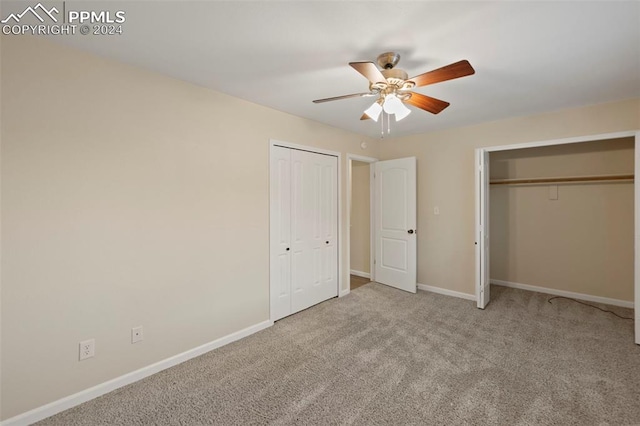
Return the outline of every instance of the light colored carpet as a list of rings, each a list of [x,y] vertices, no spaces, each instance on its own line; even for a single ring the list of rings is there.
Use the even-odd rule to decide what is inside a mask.
[[[472,302],[425,292],[414,295],[374,283],[359,288],[344,298],[334,299],[277,322],[273,327],[45,420],[40,425],[259,425],[328,424],[389,425],[640,425],[640,347],[633,343],[633,322],[564,299],[547,303],[548,295],[492,286],[492,303],[482,312]],[[621,315],[632,316],[632,309],[611,308]]]

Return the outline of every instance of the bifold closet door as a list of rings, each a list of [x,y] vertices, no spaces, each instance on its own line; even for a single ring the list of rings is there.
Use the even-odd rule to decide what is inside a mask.
[[[291,253],[290,249],[291,233],[291,149],[274,146],[271,148],[270,173],[270,294],[271,320],[279,319],[291,313]]]
[[[272,156],[271,185],[271,226],[272,230],[271,243],[271,276],[272,318],[275,320],[307,308],[337,295],[338,291],[337,234],[337,157],[281,147],[273,147]]]

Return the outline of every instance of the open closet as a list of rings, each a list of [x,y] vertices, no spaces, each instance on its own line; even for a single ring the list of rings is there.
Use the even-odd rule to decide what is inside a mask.
[[[489,152],[490,195],[490,283],[558,294],[569,294],[583,299],[633,308],[634,292],[634,137]]]

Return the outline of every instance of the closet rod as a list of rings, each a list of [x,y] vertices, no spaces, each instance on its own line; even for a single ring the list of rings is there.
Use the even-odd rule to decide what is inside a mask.
[[[495,185],[524,184],[536,184],[547,183],[551,184],[558,183],[600,182],[605,181],[634,181],[634,174],[630,174],[628,175],[608,175],[592,176],[570,177],[542,178],[518,179],[510,179],[494,180],[490,181],[490,184]]]

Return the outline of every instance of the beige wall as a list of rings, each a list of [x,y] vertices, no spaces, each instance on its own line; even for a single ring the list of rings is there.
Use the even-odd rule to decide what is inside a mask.
[[[2,420],[269,319],[269,222],[269,138],[342,152],[342,177],[346,177],[346,152],[377,157],[379,142],[250,103],[203,88],[38,39],[23,37],[1,38],[2,127],[2,292],[1,296],[2,344]],[[96,338],[96,357],[78,363],[78,341]],[[130,345],[130,328],[144,325],[145,342]],[[343,178],[342,219],[346,223],[346,182]],[[348,285],[348,271],[342,271],[344,288]],[[364,139],[371,148],[359,149]]]
[[[368,163],[352,161],[352,193],[350,241],[350,254],[351,270],[367,273],[370,273],[370,168]]]
[[[617,102],[552,112],[531,116],[508,119],[466,127],[382,141],[380,149],[381,159],[387,159],[416,156],[418,167],[418,282],[468,294],[474,294],[475,240],[474,210],[475,196],[474,163],[474,148],[521,143],[640,129],[640,99]],[[440,215],[433,215],[434,206],[439,206]]]
[[[490,207],[491,253],[491,278],[501,280],[629,301],[633,301],[634,247],[634,205],[633,182],[557,184],[558,200],[549,199],[549,185],[492,185]],[[629,174],[634,173],[634,138],[495,152],[490,154],[492,179]]]

